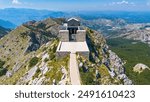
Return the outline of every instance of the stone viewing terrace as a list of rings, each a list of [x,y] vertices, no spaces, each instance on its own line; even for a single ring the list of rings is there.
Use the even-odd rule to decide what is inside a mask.
[[[57,56],[62,57],[68,54],[73,53],[79,53],[88,58],[89,56],[89,50],[87,45],[86,42],[60,42],[57,48]]]
[[[88,53],[89,50],[87,45],[86,42],[60,42],[59,46],[58,47],[58,51],[68,51],[72,53],[75,52],[81,52],[84,51],[82,52],[87,51]]]

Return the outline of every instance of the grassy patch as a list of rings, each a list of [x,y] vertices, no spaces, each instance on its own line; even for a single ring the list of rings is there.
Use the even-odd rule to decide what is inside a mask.
[[[80,68],[79,69],[81,80],[83,85],[95,85],[96,84],[95,80],[96,78],[95,74],[95,70],[96,68],[91,67],[92,62],[91,62],[83,57],[81,55],[79,59],[78,57],[78,62],[80,62],[84,63],[84,65]],[[85,65],[88,67],[88,70],[85,69]]]
[[[38,77],[41,72],[42,71],[38,68],[36,71],[35,75],[32,77],[33,79],[38,78]]]
[[[110,76],[110,75],[105,65],[103,64],[102,64],[99,69],[99,70],[101,77]]]
[[[5,61],[0,60],[0,68],[2,68],[5,63]]]
[[[6,68],[3,68],[3,66],[5,63],[5,61],[0,60],[0,76],[2,76],[6,74],[7,70]]]
[[[50,60],[52,60],[56,58],[56,51],[59,41],[58,40],[54,40],[52,43],[51,47],[48,49],[48,53],[50,58]]]
[[[94,74],[93,76],[93,72],[90,71],[85,73],[81,71],[80,70],[80,74],[83,86],[84,85],[94,85],[95,83],[95,81],[93,80]]]
[[[45,75],[45,76],[48,80],[50,77],[50,81],[49,79],[48,83],[45,84],[52,84],[53,79],[55,79],[57,83],[58,82],[61,80],[62,75],[63,75],[61,71],[61,67],[64,66],[68,71],[68,64],[69,58],[67,55],[65,58],[57,60],[58,61],[53,60],[48,63],[48,65],[50,68],[50,69]]]

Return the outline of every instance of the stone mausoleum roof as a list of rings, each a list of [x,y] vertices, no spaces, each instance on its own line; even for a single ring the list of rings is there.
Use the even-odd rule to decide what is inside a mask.
[[[75,20],[79,22],[79,20],[73,17],[67,20],[68,21]]]

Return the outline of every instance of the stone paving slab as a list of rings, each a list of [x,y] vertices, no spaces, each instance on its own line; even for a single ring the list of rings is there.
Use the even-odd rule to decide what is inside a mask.
[[[79,70],[76,58],[76,54],[75,53],[71,53],[70,56],[70,72],[71,84],[74,85],[81,85],[80,81],[80,77]]]
[[[78,52],[83,52],[87,51],[88,53],[89,49],[86,42],[60,42],[58,49],[58,51],[65,52],[69,52],[73,53]]]

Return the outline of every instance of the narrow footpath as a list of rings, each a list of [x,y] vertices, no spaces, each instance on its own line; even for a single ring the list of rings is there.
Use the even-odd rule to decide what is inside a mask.
[[[81,85],[80,80],[79,68],[77,63],[76,54],[74,53],[70,53],[70,72],[71,84],[74,85]]]

